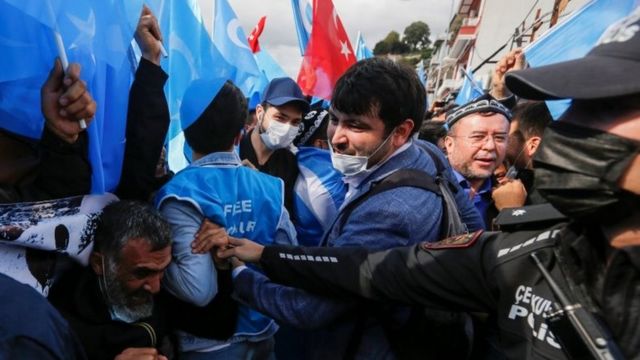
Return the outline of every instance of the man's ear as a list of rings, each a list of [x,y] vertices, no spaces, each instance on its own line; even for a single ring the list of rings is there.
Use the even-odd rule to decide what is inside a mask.
[[[89,263],[93,271],[98,275],[103,275],[104,263],[103,265],[104,257],[101,253],[94,251],[93,251],[90,256]]]
[[[453,148],[454,144],[454,140],[452,136],[446,135],[445,136],[443,139],[444,146],[447,154],[451,153],[451,149]]]
[[[406,119],[396,127],[395,132],[393,136],[393,142],[396,147],[400,147],[406,143],[411,135],[415,125],[413,119]]]
[[[529,158],[533,157],[539,146],[541,141],[541,137],[535,136],[534,136],[527,140],[527,141],[525,145],[526,149],[525,149]]]
[[[233,141],[233,145],[235,146],[239,145],[241,141],[243,136],[242,132],[238,132],[238,133],[234,139]]]

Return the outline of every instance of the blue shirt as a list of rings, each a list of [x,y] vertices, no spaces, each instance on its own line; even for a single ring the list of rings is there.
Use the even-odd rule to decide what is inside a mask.
[[[481,215],[483,223],[483,228],[487,229],[487,224],[484,223],[486,216],[487,211],[492,201],[492,182],[491,178],[487,178],[483,183],[477,192],[473,195],[472,201],[474,205]],[[457,182],[464,191],[468,198],[471,198],[470,194],[472,189],[469,183],[464,176],[454,170],[453,171],[456,178]]]
[[[379,250],[421,242],[439,240],[439,232],[442,213],[442,199],[434,193],[412,187],[399,187],[370,197],[355,208],[343,227],[339,226],[340,212],[325,237],[326,246],[361,246]],[[356,309],[356,303],[314,295],[301,290],[272,283],[265,276],[254,271],[243,270],[234,279],[235,292],[239,298],[281,322],[305,329],[318,329],[310,355],[317,359],[334,358],[343,354],[352,332],[354,323],[351,316]],[[420,147],[432,145],[416,141],[400,149],[390,158],[355,179],[345,179],[350,188],[341,210],[350,202],[365,194],[373,182],[403,168],[413,168],[435,175],[436,168],[428,153]],[[390,357],[391,349],[380,326],[367,327],[358,350],[358,358],[366,359]],[[462,191],[456,191],[456,199],[462,219],[471,232],[482,227],[482,221],[477,211]],[[453,181],[454,177],[449,168],[444,175]],[[442,162],[448,164],[440,152]]]
[[[172,255],[173,259],[165,274],[163,284],[172,294],[185,301],[201,306],[208,304],[217,293],[216,270],[210,254],[192,254],[191,244],[204,219],[207,208],[218,207],[218,213],[229,213],[219,204],[196,204],[193,198],[183,198],[167,193],[165,187],[171,188],[171,182],[158,192],[157,201],[162,214],[171,225],[173,236]],[[271,337],[277,330],[277,325],[272,320],[271,324],[258,333],[244,334],[232,337],[229,342],[198,338],[181,331],[179,335],[182,351],[202,351],[213,350],[230,343],[248,340],[257,341]],[[260,214],[260,216],[269,217],[277,216],[271,243],[297,245],[295,231],[283,203],[283,196],[281,192],[278,199],[274,199],[280,210],[278,214]],[[231,152],[211,153],[196,161],[183,171],[191,171],[195,168],[238,168],[242,166],[238,154]],[[281,180],[256,171],[247,169],[246,175],[251,175],[253,181],[277,181],[281,184]],[[224,224],[229,232],[246,230],[230,224]],[[199,188],[194,191],[203,191],[209,193],[207,189]],[[245,198],[251,194],[242,194]],[[221,183],[219,188],[226,188]]]

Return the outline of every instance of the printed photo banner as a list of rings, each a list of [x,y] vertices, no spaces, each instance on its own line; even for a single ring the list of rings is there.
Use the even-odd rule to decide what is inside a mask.
[[[56,274],[57,264],[64,257],[70,258],[86,266],[93,246],[93,239],[99,214],[107,204],[118,200],[116,196],[108,193],[103,195],[88,195],[38,202],[6,204],[0,205],[0,272],[32,287],[46,296]]]

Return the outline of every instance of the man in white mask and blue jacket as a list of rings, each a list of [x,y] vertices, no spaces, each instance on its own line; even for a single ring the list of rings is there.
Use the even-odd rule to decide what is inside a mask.
[[[300,88],[293,79],[286,77],[272,79],[263,92],[260,104],[256,106],[257,126],[240,142],[240,158],[249,162],[260,171],[282,179],[285,185],[285,207],[293,215],[293,188],[299,173],[297,160],[291,149],[293,141],[298,134],[300,124],[305,113],[309,111],[309,105]]]
[[[386,59],[374,58],[357,62],[336,83],[332,99],[328,136],[333,166],[343,174],[348,187],[347,195],[332,226],[325,234],[321,246],[335,247],[360,246],[379,250],[439,239],[444,215],[442,197],[434,192],[410,185],[400,186],[374,194],[369,192],[376,184],[401,170],[411,169],[417,171],[416,176],[435,176],[440,172],[452,185],[460,217],[470,231],[482,228],[482,220],[472,204],[457,185],[442,152],[434,146],[413,139],[414,133],[420,128],[426,109],[426,96],[424,88],[413,70]],[[366,312],[366,307],[310,294],[298,289],[286,287],[272,283],[263,275],[250,269],[235,268],[234,289],[240,299],[282,323],[303,329],[316,329],[312,344],[308,344],[306,359],[348,358],[369,359],[391,359],[397,357],[382,327],[381,311]],[[386,309],[401,328],[409,314],[408,310]],[[442,165],[442,171],[438,171],[437,161]],[[464,331],[463,325],[456,328]]]

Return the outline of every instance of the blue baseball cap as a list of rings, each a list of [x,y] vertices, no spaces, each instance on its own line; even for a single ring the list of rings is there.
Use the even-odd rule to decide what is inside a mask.
[[[294,103],[299,106],[305,113],[308,112],[310,107],[308,102],[302,92],[300,88],[294,80],[288,77],[283,77],[281,78],[274,78],[266,87],[262,95],[261,102],[265,102],[274,106],[280,106],[291,103]]]

